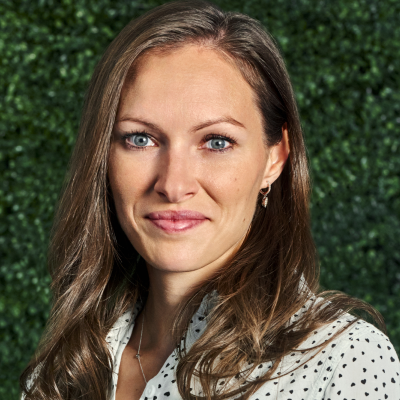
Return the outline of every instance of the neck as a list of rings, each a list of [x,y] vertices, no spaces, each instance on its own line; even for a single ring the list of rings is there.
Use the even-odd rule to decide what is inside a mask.
[[[150,283],[148,296],[145,306],[145,327],[147,342],[146,347],[157,348],[169,347],[175,344],[172,333],[172,327],[176,312],[181,305],[192,295],[193,291],[201,280],[199,271],[183,272],[160,271],[149,265],[147,265]]]
[[[218,259],[211,263],[198,269],[189,271],[176,271],[164,270],[154,267],[147,263],[147,269],[149,277],[149,292],[145,306],[145,325],[146,339],[143,338],[143,344],[146,348],[157,349],[167,349],[175,346],[174,339],[172,332],[172,327],[175,316],[178,309],[194,292],[204,282],[208,280],[234,255],[241,244],[244,238],[243,238]],[[137,322],[141,323],[141,319]]]

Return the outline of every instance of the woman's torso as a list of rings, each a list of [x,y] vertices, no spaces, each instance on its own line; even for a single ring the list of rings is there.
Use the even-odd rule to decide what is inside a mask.
[[[277,378],[267,382],[251,396],[250,400],[265,399],[293,400],[360,399],[376,400],[381,399],[400,399],[400,364],[396,353],[387,336],[372,325],[364,321],[358,321],[329,344],[312,359],[313,352],[294,352],[286,355],[272,376]],[[175,372],[178,360],[175,349],[161,365],[156,374],[145,384],[133,386],[141,388],[136,396],[142,400],[181,399],[176,382]],[[117,322],[106,337],[114,359],[113,390],[110,400],[114,400],[120,371],[121,359],[134,327],[136,317],[139,313],[142,306],[139,302],[133,310],[126,312]],[[353,319],[349,314],[345,314],[338,320],[319,329],[300,346],[299,350],[314,346],[327,340],[336,332]],[[192,319],[186,336],[188,349],[206,328],[207,303],[204,299],[202,304]],[[257,366],[252,375],[255,378],[268,371],[272,366],[272,362],[267,362]],[[130,373],[142,382],[142,378],[137,368],[129,372],[123,371],[124,376]],[[201,387],[194,382],[191,393],[201,395]],[[291,317],[294,319],[299,318],[303,310]],[[229,383],[223,382],[221,387]],[[166,356],[160,355],[161,360]]]

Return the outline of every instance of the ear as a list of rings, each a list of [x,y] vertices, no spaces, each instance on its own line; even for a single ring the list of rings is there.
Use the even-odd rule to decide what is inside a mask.
[[[269,150],[268,158],[264,176],[262,183],[263,186],[260,189],[266,188],[268,186],[267,181],[271,184],[279,177],[284,167],[290,152],[288,132],[286,121],[282,127],[282,138],[280,142],[274,146],[270,147]]]

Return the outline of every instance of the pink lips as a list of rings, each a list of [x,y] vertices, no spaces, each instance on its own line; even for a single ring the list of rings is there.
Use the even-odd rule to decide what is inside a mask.
[[[201,213],[189,210],[185,210],[177,211],[169,210],[167,211],[160,211],[149,213],[146,217],[156,226],[162,229],[168,233],[181,232],[188,230],[202,223],[208,219]]]

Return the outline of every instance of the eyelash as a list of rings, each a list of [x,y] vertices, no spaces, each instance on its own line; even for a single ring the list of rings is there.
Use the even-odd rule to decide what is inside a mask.
[[[221,139],[226,141],[232,145],[223,149],[215,149],[207,148],[208,151],[222,153],[227,151],[233,148],[237,143],[235,139],[226,134],[225,135],[211,134],[207,134],[202,140],[202,144],[214,139]],[[136,146],[128,142],[128,139],[136,135],[145,136],[153,140],[151,135],[145,131],[134,131],[124,134],[122,138],[125,144],[131,149],[137,150],[141,151],[146,150],[147,146]]]

